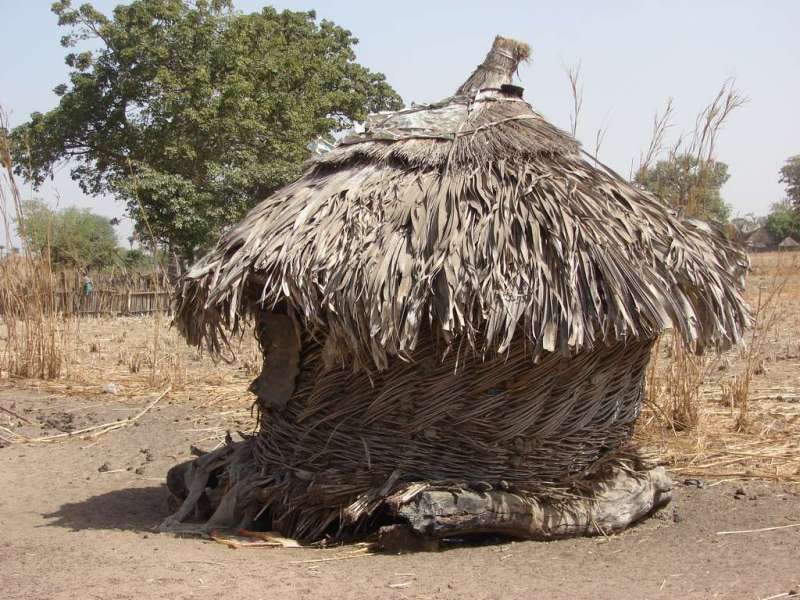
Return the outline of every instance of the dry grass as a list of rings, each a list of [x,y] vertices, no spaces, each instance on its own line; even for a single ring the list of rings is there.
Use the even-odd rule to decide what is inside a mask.
[[[757,316],[757,325],[748,331],[746,346],[697,358],[678,349],[668,334],[662,339],[650,364],[647,398],[636,435],[638,444],[656,453],[677,476],[734,479],[764,479],[800,482],[800,344],[795,332],[800,328],[800,254],[773,253],[753,256],[753,268],[748,280],[747,297]],[[91,318],[60,324],[71,332],[63,354],[63,371],[57,379],[14,378],[13,386],[34,387],[51,393],[108,399],[102,388],[109,383],[119,386],[119,395],[129,397],[148,396],[171,385],[170,402],[186,402],[187,407],[213,407],[223,415],[235,414],[245,419],[254,397],[246,390],[262,364],[255,339],[249,333],[235,343],[236,359],[230,363],[219,363],[186,344],[164,316]],[[224,437],[221,425],[219,431],[197,430],[198,440]]]
[[[55,379],[63,374],[65,355],[65,344],[70,336],[70,329],[67,323],[59,317],[56,305],[56,293],[53,274],[48,252],[41,256],[34,256],[24,247],[23,252],[0,259],[0,367],[0,377],[31,377],[43,379]],[[7,242],[11,240],[11,223],[14,219],[21,224],[22,206],[21,197],[13,174],[11,157],[7,137],[8,125],[5,113],[0,108],[0,217]]]
[[[800,482],[800,345],[796,333],[800,324],[800,254],[771,253],[752,256],[753,266],[747,284],[747,297],[756,319],[753,327],[747,331],[747,344],[722,354],[697,358],[671,352],[674,346],[663,342],[651,365],[647,400],[637,435],[639,443],[653,448],[669,467],[681,475],[738,479],[749,478]]]
[[[72,318],[73,333],[64,354],[64,373],[58,379],[48,379],[15,377],[6,383],[7,387],[31,389],[57,398],[68,396],[92,403],[113,403],[119,401],[145,403],[164,390],[170,389],[162,403],[184,405],[188,421],[182,424],[193,432],[195,444],[212,447],[222,444],[228,431],[251,431],[257,424],[251,412],[253,397],[248,391],[249,384],[261,368],[261,360],[255,339],[250,335],[236,341],[234,348],[237,358],[230,363],[215,362],[195,348],[190,348],[169,324],[169,318],[164,315],[157,317],[151,315],[138,317],[91,317],[81,319],[78,327],[76,318]],[[4,337],[0,326],[0,340]]]
[[[45,258],[10,257],[0,261],[0,361],[0,377],[21,377],[45,379],[55,379],[65,374],[66,344],[72,333],[70,323],[60,317],[55,308],[55,297],[49,263]]]
[[[93,396],[105,393],[103,388],[110,384],[118,387],[118,394],[128,396],[149,394],[171,385],[170,398],[196,402],[202,405],[213,405],[231,399],[249,406],[253,397],[246,391],[250,382],[260,370],[261,360],[255,338],[247,335],[233,343],[235,359],[229,363],[214,361],[199,350],[188,346],[169,323],[169,318],[163,315],[151,316],[85,317],[72,326],[74,333],[68,344],[65,361],[67,375],[53,381],[40,381],[33,378],[17,377],[14,385],[40,388],[48,391],[68,394]]]

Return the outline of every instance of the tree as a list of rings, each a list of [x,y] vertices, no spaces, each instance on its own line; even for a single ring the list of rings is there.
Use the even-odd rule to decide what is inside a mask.
[[[143,273],[153,273],[154,269],[161,272],[165,270],[167,266],[167,256],[161,251],[152,252],[152,250],[146,251],[140,247],[135,249],[121,250],[122,265],[129,271]]]
[[[71,207],[56,211],[51,210],[47,205],[40,201],[31,200],[23,203],[21,223],[17,224],[18,235],[33,252],[44,254],[48,253],[53,264],[60,266],[98,269],[105,268],[120,261],[115,232],[108,219],[88,210]]]
[[[772,205],[771,210],[767,218],[766,226],[768,231],[773,238],[779,242],[789,236],[800,242],[800,213],[791,200],[787,199]]]
[[[725,203],[720,192],[722,186],[729,178],[727,164],[719,161],[701,161],[694,155],[682,154],[657,162],[655,166],[640,170],[635,179],[637,183],[660,198],[686,217],[695,217],[720,223],[726,223],[730,215],[730,206]]]
[[[740,242],[744,242],[748,236],[757,230],[766,225],[767,217],[756,215],[753,213],[749,213],[730,219],[726,228],[727,234],[729,238]]]
[[[780,170],[780,175],[779,182],[785,184],[787,196],[794,205],[797,210],[800,210],[800,155],[796,155],[787,159],[785,164]]]
[[[188,259],[215,242],[223,228],[240,219],[249,208],[297,176],[309,155],[308,144],[319,136],[327,136],[374,111],[400,108],[403,102],[382,76],[356,63],[353,48],[357,41],[350,32],[328,21],[317,21],[314,12],[277,11],[268,7],[253,15],[234,12],[230,0],[138,0],[117,7],[109,18],[87,3],[74,10],[69,0],[59,0],[52,9],[69,33],[61,41],[68,48],[88,39],[100,44],[99,50],[67,54],[66,61],[71,69],[70,82],[56,87],[60,105],[46,114],[34,113],[29,121],[13,131],[17,171],[38,186],[62,160],[72,162],[72,176],[88,194],[110,194],[124,201],[143,239],[152,234]]]

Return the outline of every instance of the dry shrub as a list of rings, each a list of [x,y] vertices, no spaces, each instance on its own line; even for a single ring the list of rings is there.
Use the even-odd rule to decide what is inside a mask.
[[[746,343],[740,351],[740,357],[744,364],[742,371],[733,377],[731,381],[722,384],[723,399],[735,414],[735,423],[734,427],[737,432],[748,432],[751,425],[749,414],[749,401],[750,389],[753,377],[764,373],[770,335],[785,313],[783,299],[790,275],[797,272],[797,258],[785,254],[785,260],[780,260],[780,254],[778,263],[772,266],[771,277],[765,282],[759,284],[754,301],[750,301],[753,312],[753,323],[748,332]]]
[[[786,301],[787,282],[790,275],[797,273],[799,259],[787,255],[782,263],[767,265],[769,276],[766,280],[750,280],[749,298],[754,320],[746,332],[744,342],[739,349],[723,356],[717,353],[701,356],[694,355],[674,333],[665,334],[656,346],[648,369],[644,418],[640,428],[645,431],[662,428],[675,432],[691,432],[698,441],[703,435],[704,410],[706,397],[715,387],[722,390],[718,402],[729,409],[732,419],[731,429],[737,433],[751,433],[754,425],[751,415],[751,395],[754,377],[765,374],[773,335],[791,304]],[[735,374],[724,379],[721,373],[731,367],[731,360],[735,363]]]
[[[44,255],[33,255],[23,243],[22,253],[0,257],[0,320],[2,326],[2,349],[0,353],[0,375],[11,377],[53,379],[62,375],[65,363],[66,348],[71,332],[70,323],[59,316],[56,304],[55,280],[47,251]],[[8,130],[6,115],[0,109],[0,164],[2,172],[0,176],[0,212],[5,230],[6,240],[11,243],[11,218],[21,222],[22,207],[20,193],[13,174],[10,150],[6,134]]]
[[[0,281],[4,282],[0,288],[0,320],[4,344],[0,353],[0,373],[7,377],[54,379],[62,375],[64,370],[67,341],[72,331],[69,322],[61,318],[54,308],[52,279],[48,261],[41,258],[11,256],[0,261]]]
[[[645,404],[652,414],[645,422],[645,426],[655,425],[667,428],[675,432],[699,429],[702,421],[702,412],[700,408],[702,400],[702,386],[716,368],[718,356],[697,356],[683,341],[678,334],[668,333],[663,336],[655,346],[647,375]]]
[[[697,356],[676,333],[664,335],[655,348],[647,376],[646,405],[653,413],[646,425],[659,423],[675,432],[699,429],[702,419],[702,388],[719,364],[719,356]],[[684,179],[693,183],[686,192],[685,205],[676,207],[684,217],[702,216],[704,208],[699,202],[715,160],[716,141],[718,133],[732,112],[747,100],[734,87],[732,81],[726,81],[713,100],[697,116],[694,130],[690,136],[681,136],[675,144],[666,151],[670,161],[683,154],[697,158],[698,178],[690,177],[691,163],[683,161]],[[650,143],[641,156],[637,174],[645,172],[666,149],[665,138],[674,113],[673,100],[669,99],[663,112],[654,116]],[[659,356],[666,342],[666,356]]]

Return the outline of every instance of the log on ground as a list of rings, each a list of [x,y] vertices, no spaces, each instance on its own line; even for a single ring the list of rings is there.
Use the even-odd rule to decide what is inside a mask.
[[[669,503],[671,496],[671,481],[662,466],[643,472],[633,472],[617,465],[604,478],[590,483],[590,489],[585,496],[569,496],[559,499],[540,499],[533,495],[497,490],[483,492],[460,488],[440,488],[426,489],[405,502],[391,508],[392,512],[416,534],[428,537],[441,538],[478,534],[502,534],[521,539],[544,540],[569,537],[612,534],[622,530]]]

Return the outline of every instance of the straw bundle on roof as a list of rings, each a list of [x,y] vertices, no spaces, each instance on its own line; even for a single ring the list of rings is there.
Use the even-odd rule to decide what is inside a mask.
[[[511,82],[516,66],[530,54],[527,45],[498,37],[484,62],[450,99],[369,118],[364,134],[354,135],[311,163],[300,178],[261,203],[186,275],[178,298],[177,323],[189,341],[221,352],[226,335],[254,316],[265,356],[264,370],[254,386],[262,413],[261,430],[249,449],[260,474],[249,479],[250,501],[261,502],[281,531],[307,539],[317,538],[331,525],[368,519],[387,495],[411,481],[484,481],[529,490],[574,478],[627,439],[641,403],[644,372],[652,342],[668,326],[696,349],[738,342],[749,316],[741,294],[746,255],[704,222],[682,222],[661,203],[582,152],[578,142],[537,115]]]

